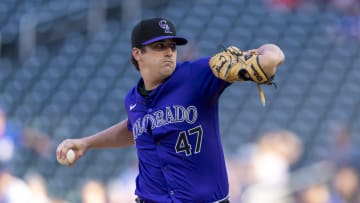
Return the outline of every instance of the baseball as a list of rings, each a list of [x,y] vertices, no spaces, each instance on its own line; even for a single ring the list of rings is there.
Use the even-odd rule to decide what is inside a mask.
[[[75,152],[71,149],[67,151],[66,156],[67,160],[69,164],[73,163],[75,160]]]

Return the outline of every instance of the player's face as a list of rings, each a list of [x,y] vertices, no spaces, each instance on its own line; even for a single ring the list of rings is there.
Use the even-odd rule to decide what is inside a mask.
[[[176,49],[176,43],[171,40],[165,40],[159,41],[145,46],[145,49],[140,58],[139,64],[142,74],[146,74],[149,76],[162,80],[170,76],[174,72],[176,65],[177,50]]]

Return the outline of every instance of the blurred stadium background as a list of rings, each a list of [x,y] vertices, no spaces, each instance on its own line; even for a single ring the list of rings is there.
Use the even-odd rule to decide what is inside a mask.
[[[292,168],[296,170],[313,164],[334,153],[334,142],[337,130],[346,128],[351,144],[359,147],[360,115],[360,52],[359,48],[360,30],[359,17],[354,30],[350,28],[353,21],[341,21],[349,15],[333,1],[300,0],[294,1],[236,0],[133,0],[129,1],[113,0],[34,0],[30,1],[12,0],[0,0],[0,85],[0,104],[6,111],[8,119],[12,122],[40,130],[50,136],[53,145],[50,156],[45,158],[21,147],[11,161],[11,172],[22,179],[29,172],[37,172],[45,179],[49,195],[73,202],[80,202],[81,187],[87,179],[97,179],[105,183],[119,176],[133,164],[134,148],[91,151],[71,169],[61,166],[56,162],[55,151],[57,144],[64,139],[89,135],[109,126],[126,117],[123,102],[126,92],[132,87],[139,76],[130,63],[130,34],[132,26],[141,18],[163,16],[175,22],[179,35],[187,37],[190,41],[189,47],[179,49],[180,59],[191,59],[216,53],[222,46],[235,45],[244,50],[257,47],[264,43],[274,43],[280,46],[286,54],[286,62],[279,70],[275,79],[278,88],[264,87],[267,100],[266,109],[261,106],[256,87],[253,83],[236,84],[225,92],[221,101],[221,130],[226,153],[231,157],[235,156],[250,143],[254,143],[263,132],[279,129],[287,129],[296,133],[304,146],[303,154]],[[358,156],[356,152],[351,154],[351,159],[356,160]]]

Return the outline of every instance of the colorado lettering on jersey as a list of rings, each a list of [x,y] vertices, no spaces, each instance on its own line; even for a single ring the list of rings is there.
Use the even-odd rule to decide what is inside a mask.
[[[175,123],[185,122],[189,124],[192,124],[196,122],[198,118],[198,111],[196,107],[191,105],[191,106],[186,107],[179,105],[174,105],[172,106],[167,106],[163,109],[160,109],[152,113],[144,115],[144,116],[137,119],[133,125],[132,132],[133,130],[134,139],[136,139],[142,134],[147,131],[148,126],[150,126],[152,130],[159,127]]]

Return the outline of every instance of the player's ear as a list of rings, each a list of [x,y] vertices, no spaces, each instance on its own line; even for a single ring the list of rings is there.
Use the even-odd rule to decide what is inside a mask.
[[[139,61],[141,53],[142,52],[141,49],[135,47],[133,48],[132,49],[132,55],[135,60]]]

